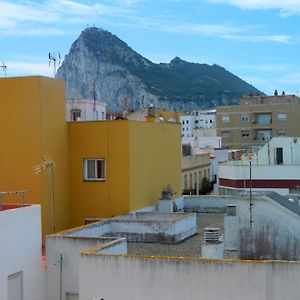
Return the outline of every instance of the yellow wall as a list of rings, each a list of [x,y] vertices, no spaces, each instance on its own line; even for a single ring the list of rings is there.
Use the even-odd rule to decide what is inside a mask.
[[[95,122],[68,122],[69,136],[70,205],[71,226],[83,225],[85,218],[94,218],[109,217],[127,213],[137,209],[156,204],[161,196],[161,192],[170,183],[179,196],[181,193],[181,155],[180,126],[176,124],[162,124],[121,120],[119,121]],[[84,158],[101,158],[106,160],[106,181],[84,181]]]
[[[0,99],[1,103],[0,118],[1,122],[0,131],[1,144],[0,151],[0,191],[7,191],[25,189],[30,189],[25,198],[26,203],[42,204],[42,210],[43,234],[52,233],[51,218],[51,204],[49,200],[51,188],[49,181],[49,173],[45,171],[41,174],[35,175],[32,167],[42,162],[45,154],[55,160],[58,166],[55,171],[55,179],[57,183],[56,196],[57,202],[57,230],[65,228],[68,224],[68,196],[67,173],[66,157],[67,153],[66,125],[64,121],[64,85],[62,81],[41,77],[21,77],[19,78],[6,78],[0,79]],[[19,201],[17,197],[5,197],[4,202],[14,202]]]
[[[161,196],[161,192],[170,184],[177,193],[176,195],[181,195],[181,132],[180,125],[176,124],[162,123],[153,123],[133,121],[129,123],[130,167],[130,171],[129,175],[130,181],[130,205],[131,211],[156,204]]]
[[[68,148],[67,125],[65,121],[65,106],[64,83],[62,80],[55,80],[51,78],[44,78],[40,80],[41,100],[41,131],[42,153],[45,157],[54,161],[54,167],[55,205],[55,223],[56,231],[60,231],[69,227],[69,191],[68,168]],[[44,209],[44,214],[48,214],[46,220],[50,220],[50,224],[46,225],[52,229],[52,190],[50,170],[47,170],[47,172],[43,172],[43,206],[48,209]]]
[[[1,122],[0,131],[1,144],[0,149],[0,191],[8,191],[24,189],[30,190],[25,199],[25,203],[36,203],[42,205],[42,215],[43,235],[52,233],[52,190],[50,168],[38,174],[34,174],[34,166],[42,163],[46,159],[54,161],[55,199],[55,219],[56,231],[62,230],[70,226],[82,225],[85,218],[109,217],[122,214],[151,205],[156,204],[161,195],[161,191],[170,183],[179,195],[181,191],[180,168],[181,147],[180,136],[180,125],[164,123],[162,124],[121,120],[117,121],[97,122],[76,122],[67,124],[64,120],[65,110],[64,87],[63,81],[44,77],[21,77],[0,79],[0,99],[1,103],[0,118]],[[84,182],[83,165],[84,158],[105,158],[107,180],[103,182]],[[9,203],[21,201],[16,197],[5,197],[4,201]]]
[[[83,225],[85,218],[94,217],[94,218],[105,217],[109,217],[121,214],[126,214],[129,210],[129,183],[128,172],[129,166],[128,155],[128,122],[122,120],[118,121],[96,122],[82,122],[68,123],[69,135],[70,195],[70,204],[71,226]],[[101,158],[106,159],[106,181],[96,181],[94,182],[84,181],[84,158]]]

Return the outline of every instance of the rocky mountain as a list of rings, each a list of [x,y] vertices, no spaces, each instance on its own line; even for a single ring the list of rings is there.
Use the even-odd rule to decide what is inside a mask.
[[[182,109],[187,110],[237,103],[241,96],[260,93],[258,90],[220,66],[185,62],[176,56],[170,63],[156,64],[145,58],[131,48],[116,36],[107,31],[93,27],[85,29],[74,43],[57,72],[57,77],[66,80],[66,94],[67,99],[95,98],[106,103],[109,111],[119,111],[125,108],[130,109],[137,109],[151,103],[161,108],[176,110]]]

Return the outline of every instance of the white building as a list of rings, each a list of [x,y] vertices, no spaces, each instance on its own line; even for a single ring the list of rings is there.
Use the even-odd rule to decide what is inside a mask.
[[[0,300],[39,300],[44,299],[44,279],[41,267],[41,213],[39,205],[24,206],[8,205],[1,205],[0,210]]]
[[[261,148],[257,153],[252,155],[250,164],[250,156],[243,156],[241,160],[235,161],[229,161],[220,165],[219,167],[220,189],[220,194],[230,194],[244,191],[245,189],[249,189],[250,185],[254,191],[262,191],[266,190],[275,191],[281,194],[288,194],[290,190],[296,189],[300,184],[300,138],[294,137],[274,137]],[[250,178],[250,170],[251,172],[251,181]]]
[[[195,128],[195,119],[193,115],[183,115],[181,116],[180,117],[180,121],[181,125],[182,135],[184,137],[192,137],[194,126]]]
[[[71,100],[67,99],[66,102],[66,121],[89,121],[102,120],[106,120],[106,103],[98,101],[91,100],[89,99]]]
[[[193,113],[195,117],[195,129],[206,128],[216,128],[216,110],[197,110],[199,111],[194,111]]]
[[[218,136],[217,135],[216,129],[210,128],[204,128],[200,129],[196,129],[192,130],[192,135],[190,136],[182,136],[182,144],[189,144],[194,148],[198,147],[203,148],[221,148],[222,146],[222,137]]]
[[[194,130],[201,129],[208,129],[215,128],[216,120],[216,110],[197,110],[199,111],[194,111],[189,115],[184,115],[180,116],[180,122],[182,126],[182,136],[185,137],[192,137],[194,134]]]

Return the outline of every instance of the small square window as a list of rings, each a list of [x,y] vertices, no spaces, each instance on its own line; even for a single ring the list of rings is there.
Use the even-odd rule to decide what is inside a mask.
[[[81,119],[81,110],[73,109],[75,110],[71,110],[71,115],[72,121],[80,121]]]
[[[222,115],[222,122],[225,123],[229,123],[230,121],[230,116],[228,115]]]
[[[84,179],[88,181],[102,181],[106,179],[105,176],[106,171],[105,168],[106,168],[104,159],[85,159],[84,162]]]
[[[249,116],[250,115],[241,115],[241,123],[248,123],[250,119]]]
[[[278,136],[286,136],[287,135],[287,131],[285,130],[278,130],[277,133]]]
[[[222,138],[229,138],[230,136],[230,131],[222,131],[221,134]]]
[[[277,113],[277,120],[280,121],[286,121],[287,120],[287,116],[286,113]]]
[[[242,130],[241,133],[241,137],[244,138],[248,138],[249,136],[249,130]]]

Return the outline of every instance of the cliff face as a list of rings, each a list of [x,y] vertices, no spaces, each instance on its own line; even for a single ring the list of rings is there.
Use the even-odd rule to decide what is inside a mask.
[[[114,111],[125,109],[137,109],[145,105],[152,103],[161,108],[172,109],[182,109],[191,110],[195,108],[203,108],[215,105],[230,104],[238,100],[241,96],[260,92],[220,66],[212,65],[189,63],[177,58],[166,64],[155,64],[143,57],[114,35],[104,30],[96,28],[88,28],[82,32],[78,39],[74,42],[57,73],[57,77],[66,80],[66,97],[70,99],[92,98],[106,102],[109,110]]]

